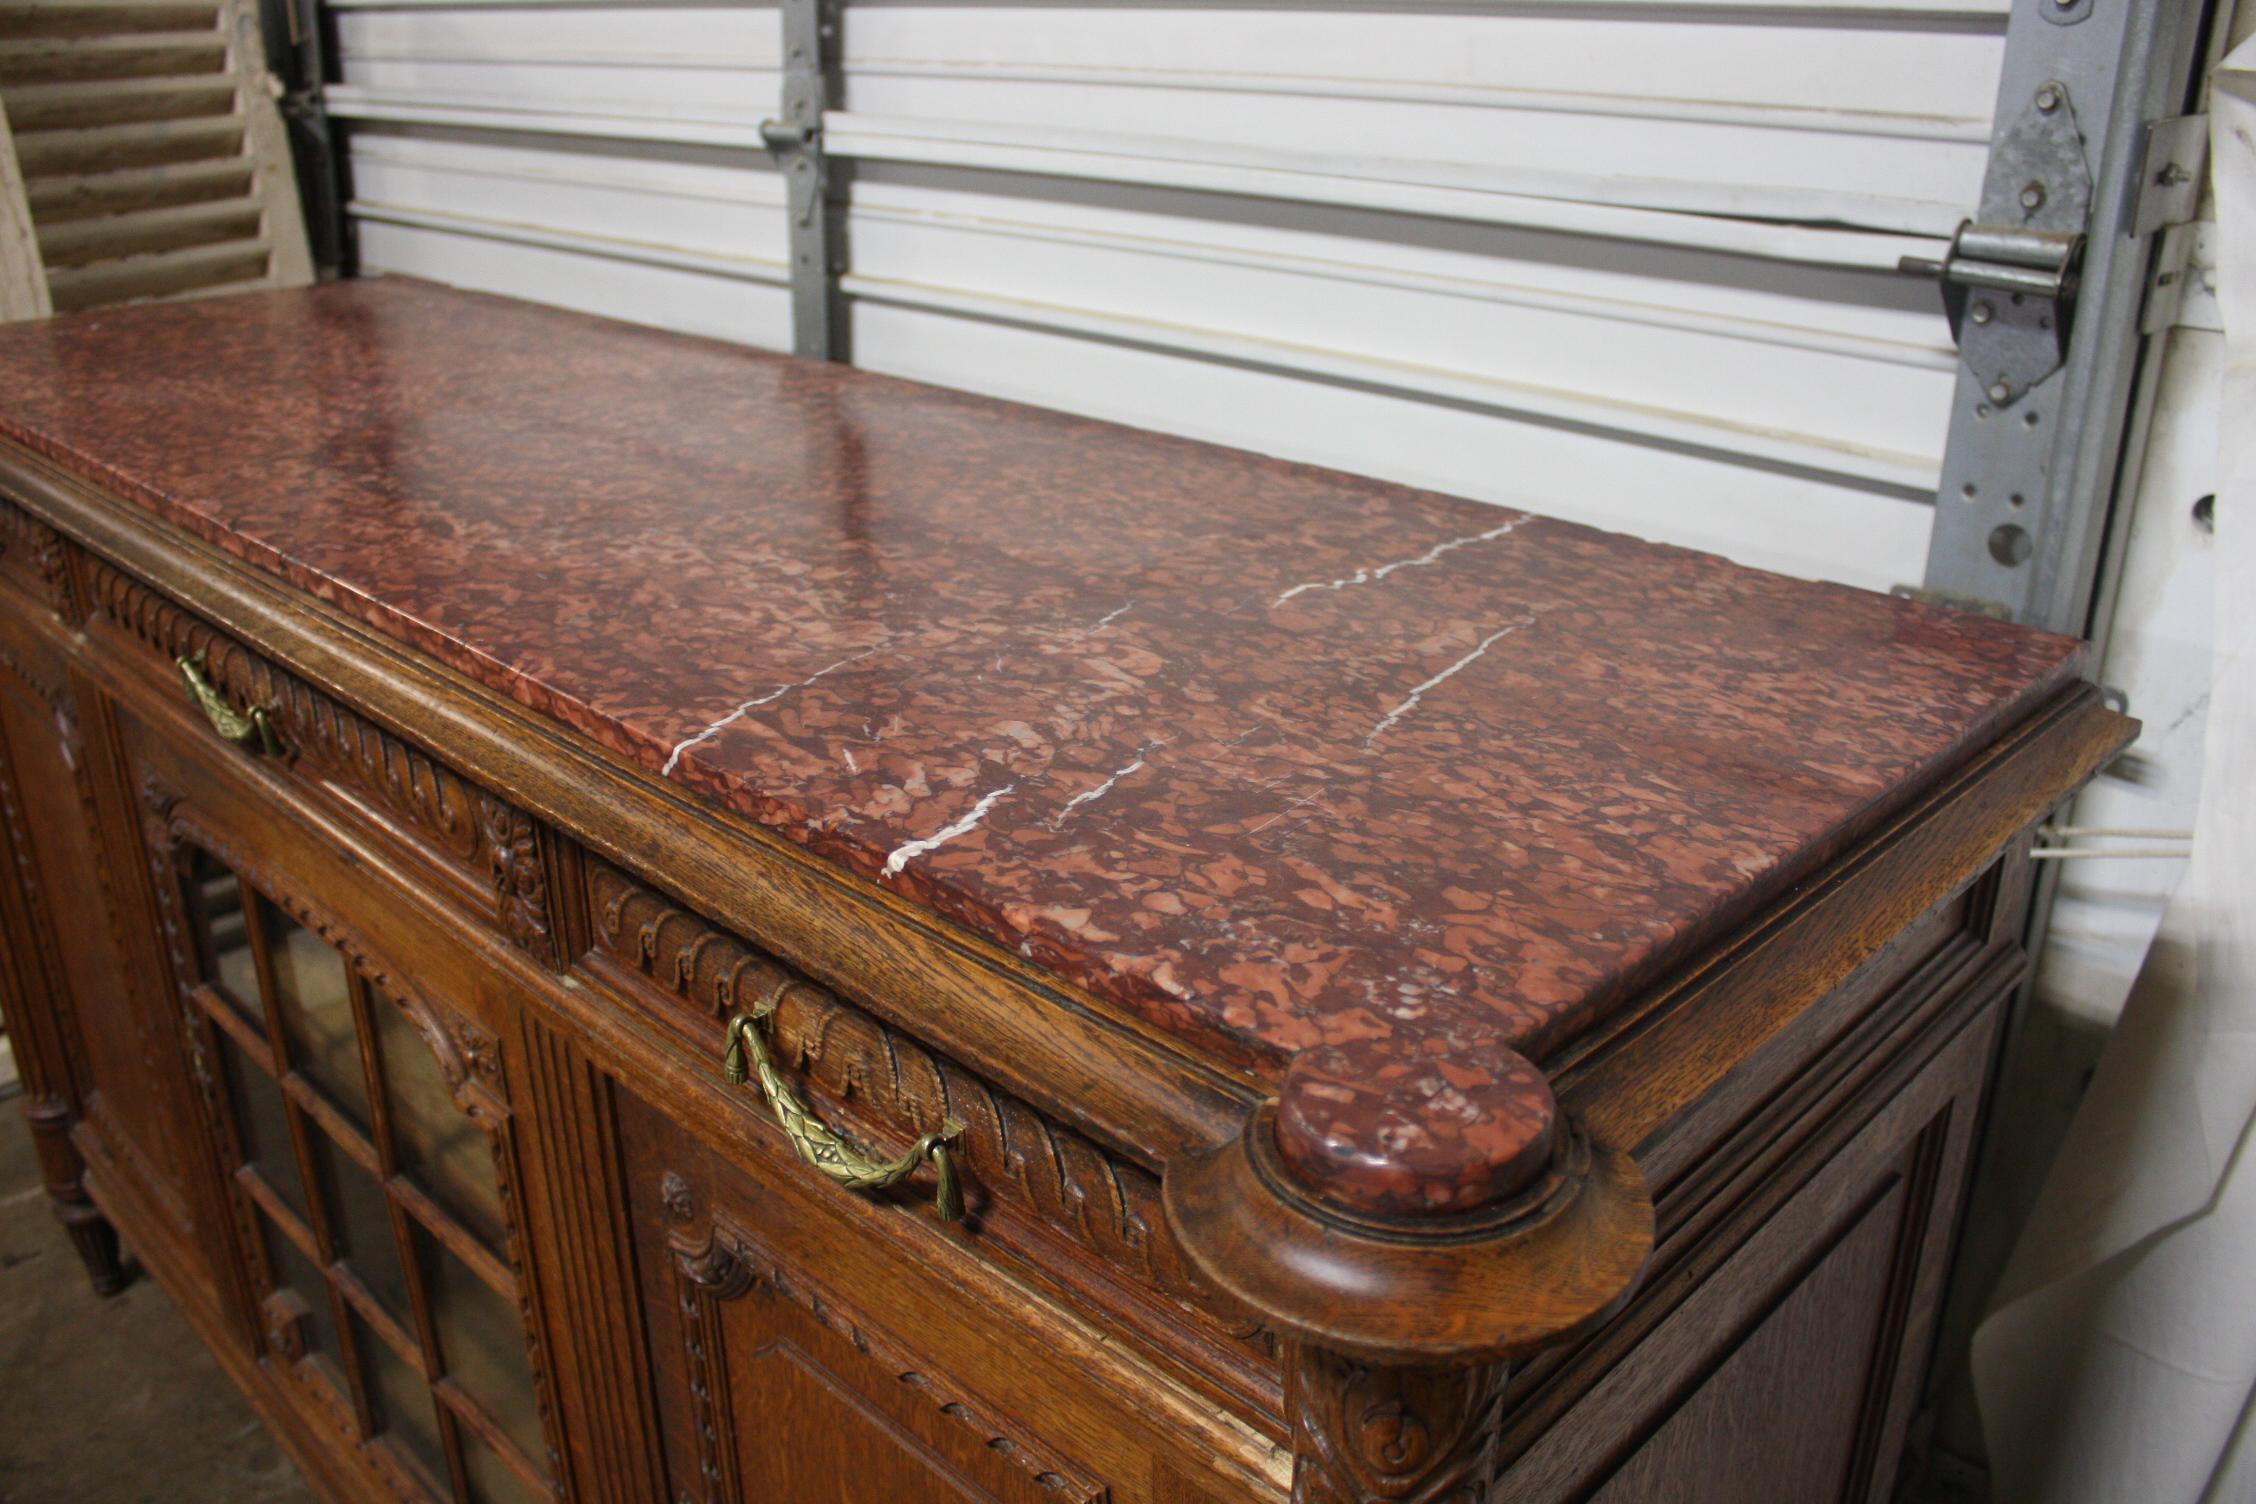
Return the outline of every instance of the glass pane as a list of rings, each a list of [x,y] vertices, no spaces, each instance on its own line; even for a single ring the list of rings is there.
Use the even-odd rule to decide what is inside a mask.
[[[316,1134],[314,1156],[329,1214],[330,1230],[341,1259],[395,1319],[408,1330],[413,1330],[412,1308],[387,1201],[375,1180],[356,1162],[322,1136]]]
[[[233,873],[199,848],[191,847],[187,890],[202,951],[206,980],[214,982],[243,1015],[264,1029],[260,995],[244,910],[244,893]]]
[[[345,962],[340,954],[265,898],[259,895],[260,920],[268,941],[269,960],[276,996],[270,1000],[278,1011],[293,1067],[305,1075],[365,1131],[368,1119],[366,1090]]]
[[[545,1452],[535,1401],[523,1324],[515,1304],[501,1297],[419,1228],[416,1237],[428,1297],[439,1336],[441,1372],[466,1391],[526,1455],[538,1458]]]
[[[374,1331],[356,1320],[355,1334],[371,1406],[376,1416],[378,1433],[389,1437],[404,1456],[421,1465],[429,1480],[445,1493],[443,1481],[449,1477],[434,1402],[424,1379],[385,1344]]]
[[[501,1204],[491,1147],[483,1132],[456,1106],[431,1049],[400,1009],[378,998],[370,1006],[383,1057],[386,1092],[398,1162],[434,1198],[492,1249],[502,1246]]]
[[[244,1159],[295,1213],[305,1218],[307,1205],[289,1133],[286,1108],[280,1088],[229,1036],[215,1028],[212,1032],[218,1042]]]
[[[462,1428],[464,1459],[469,1480],[471,1498],[478,1504],[545,1504],[545,1495],[527,1486],[496,1453],[466,1429]]]
[[[333,1365],[339,1352],[327,1284],[312,1262],[270,1220],[260,1218],[269,1263],[278,1289],[289,1291],[305,1305],[307,1313],[299,1328],[306,1355]]]

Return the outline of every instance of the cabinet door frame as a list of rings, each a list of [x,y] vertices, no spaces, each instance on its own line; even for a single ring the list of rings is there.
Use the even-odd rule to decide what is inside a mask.
[[[202,1126],[223,1164],[228,1216],[217,1235],[265,1367],[292,1380],[279,1387],[307,1424],[353,1443],[379,1489],[401,1497],[473,1500],[472,1471],[498,1464],[532,1500],[562,1499],[557,1427],[522,1200],[521,1146],[502,1040],[508,1020],[480,1016],[491,1005],[477,976],[463,977],[461,1007],[438,1001],[402,956],[451,939],[390,882],[389,862],[245,764],[219,766],[154,734],[139,737],[132,770],[171,981],[181,1006]],[[496,1201],[489,1246],[457,1211],[407,1173],[386,1087],[397,1031],[383,1026],[394,1017],[420,1042],[452,1108],[478,1133],[491,1157]],[[285,1038],[267,944],[278,915],[335,952],[344,967],[361,1078],[360,1122],[302,1071]],[[458,1382],[447,1362],[428,1282],[456,1266],[513,1312],[524,1342],[538,1452]],[[187,878],[199,851],[237,879],[261,1000],[256,1022],[214,985]],[[350,1163],[375,1180],[397,1240],[390,1251],[408,1295],[403,1321],[343,1261],[331,1182]],[[376,1342],[428,1391],[443,1475],[433,1493],[385,1442],[374,1376],[360,1361],[362,1342]],[[248,1063],[280,1097],[298,1198],[297,1206],[247,1164],[228,1076]],[[303,1362],[308,1301],[288,1299],[264,1230],[271,1227],[309,1261],[326,1288],[330,1339],[342,1363],[319,1385]]]

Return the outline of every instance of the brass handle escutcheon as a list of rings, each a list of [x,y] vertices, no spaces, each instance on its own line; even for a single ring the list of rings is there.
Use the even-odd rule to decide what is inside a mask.
[[[191,702],[200,709],[215,732],[226,740],[269,755],[279,755],[281,746],[264,708],[254,707],[246,714],[236,711],[217,690],[205,673],[205,654],[179,656],[175,661],[184,679]]]
[[[934,1204],[941,1219],[956,1222],[964,1216],[963,1199],[951,1148],[963,1134],[963,1124],[949,1117],[940,1129],[923,1133],[900,1158],[888,1162],[865,1155],[814,1116],[783,1079],[758,1023],[772,1014],[775,1004],[772,998],[755,1007],[752,1013],[733,1016],[728,1026],[723,1075],[732,1086],[746,1082],[748,1061],[776,1118],[802,1160],[849,1190],[870,1191],[885,1189],[907,1178],[929,1157],[939,1175]]]

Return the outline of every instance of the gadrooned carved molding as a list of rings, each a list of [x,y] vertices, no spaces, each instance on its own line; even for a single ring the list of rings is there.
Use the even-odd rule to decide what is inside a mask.
[[[1075,1504],[1105,1504],[1110,1491],[1075,1472],[1035,1440],[996,1420],[955,1381],[892,1340],[836,1296],[781,1265],[750,1232],[717,1215],[701,1229],[694,1227],[671,1233],[668,1238],[685,1324],[686,1355],[695,1403],[700,1469],[713,1504],[738,1496],[730,1491],[734,1448],[724,1444],[728,1423],[725,1362],[714,1359],[725,1352],[719,1306],[755,1293],[791,1302],[886,1370],[938,1412],[967,1429],[988,1452],[1004,1458],[1057,1498]],[[679,1181],[692,1205],[696,1198],[683,1177],[669,1171],[662,1184]]]
[[[265,706],[290,761],[344,785],[422,834],[466,875],[492,891],[496,921],[510,938],[544,961],[553,960],[547,887],[538,827],[528,815],[464,778],[445,764],[255,654],[172,600],[98,558],[89,563],[94,615],[113,623],[169,662],[178,657],[203,655],[206,675],[233,704]]]
[[[1160,1218],[1158,1179],[1136,1165],[1126,1164],[977,1076],[608,865],[590,863],[589,884],[597,950],[642,973],[709,1018],[724,1019],[769,998],[777,999],[771,1033],[786,1067],[801,1073],[824,1101],[842,1101],[906,1138],[949,1116],[966,1125],[959,1156],[971,1184],[991,1196],[1006,1197],[1044,1224],[1137,1280],[1187,1303],[1198,1289]]]

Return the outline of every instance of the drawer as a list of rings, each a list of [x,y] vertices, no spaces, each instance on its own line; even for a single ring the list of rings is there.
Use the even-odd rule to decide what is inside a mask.
[[[876,1499],[911,1504],[1214,1504],[1284,1497],[1283,1457],[1123,1350],[1068,1305],[1006,1276],[929,1218],[912,1218],[821,1180],[727,1164],[657,1110],[622,1091],[618,1114],[651,1367],[657,1379],[669,1499],[706,1504],[868,1504]],[[1271,1457],[1270,1469],[1247,1467],[1252,1456]]]
[[[1281,1407],[1278,1347],[1266,1329],[1214,1308],[1202,1294],[1162,1212],[1157,1174],[1056,1121],[928,1042],[895,1027],[638,879],[591,857],[584,862],[586,950],[571,967],[594,991],[651,1020],[709,1070],[722,1059],[728,1020],[771,1007],[759,1025],[782,1078],[819,1120],[888,1159],[947,1121],[962,1129],[949,1149],[968,1209],[958,1242],[969,1253],[1054,1289],[1239,1414],[1273,1425]],[[929,1219],[937,1177],[927,1168],[882,1195],[897,1217]],[[736,1099],[755,1139],[777,1149],[787,1142],[753,1084]],[[820,1175],[786,1156],[776,1174],[820,1186]]]
[[[96,556],[82,566],[89,639],[124,694],[161,716],[183,723],[199,714],[178,663],[190,661],[226,711],[245,719],[255,712],[272,734],[251,732],[243,743],[261,772],[290,785],[367,843],[405,865],[416,887],[449,900],[469,916],[489,922],[541,961],[553,958],[546,902],[551,852],[531,817],[468,779],[395,731],[282,668],[141,581]],[[219,734],[208,729],[183,733],[210,741]]]

